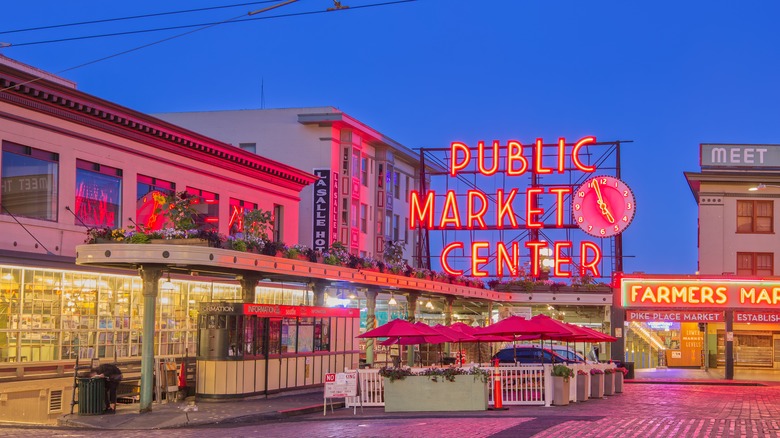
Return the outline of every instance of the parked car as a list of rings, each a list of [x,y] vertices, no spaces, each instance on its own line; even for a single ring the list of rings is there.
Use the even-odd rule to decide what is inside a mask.
[[[573,362],[555,352],[548,348],[542,348],[538,346],[528,345],[519,345],[515,347],[505,348],[497,352],[492,359],[498,359],[500,363],[542,364],[559,363],[568,363]]]
[[[586,358],[584,357],[573,349],[564,345],[553,345],[552,348],[555,353],[563,357],[568,361],[574,363],[587,363]]]

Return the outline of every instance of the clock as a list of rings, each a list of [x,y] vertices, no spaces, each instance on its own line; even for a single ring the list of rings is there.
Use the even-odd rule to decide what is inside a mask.
[[[588,180],[573,192],[572,203],[572,212],[575,223],[585,232],[596,237],[605,238],[621,234],[628,226],[634,217],[636,208],[634,196],[630,188],[623,182],[615,177],[607,176],[597,176]]]

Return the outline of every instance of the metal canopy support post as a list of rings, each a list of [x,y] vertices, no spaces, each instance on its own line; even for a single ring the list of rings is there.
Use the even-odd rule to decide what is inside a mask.
[[[730,309],[725,311],[725,380],[733,380],[734,378],[733,332],[733,323],[734,311]]]
[[[250,273],[237,276],[237,279],[241,285],[242,295],[242,303],[255,303],[256,295],[256,287],[259,281],[263,279],[263,276]]]
[[[365,292],[367,301],[366,306],[367,310],[366,317],[366,330],[371,330],[376,328],[376,299],[379,292],[375,289],[370,289]],[[375,338],[369,338],[364,341],[366,341],[366,364],[374,364],[374,352]]]
[[[446,296],[445,299],[444,326],[450,326],[452,323],[453,310],[454,296]],[[446,343],[445,352],[448,357],[450,356],[451,352],[451,343]]]
[[[409,292],[407,295],[407,299],[408,311],[407,320],[411,323],[417,322],[416,321],[417,302],[421,294],[418,292]],[[414,348],[411,344],[407,348],[407,363],[410,367],[414,367]]]
[[[158,285],[163,273],[163,269],[157,266],[142,266],[138,269],[142,280],[143,286],[142,292],[144,301],[143,307],[144,311],[142,326],[142,352],[141,375],[140,402],[140,413],[151,412],[154,387],[153,383],[154,379],[154,345],[156,302],[158,295]]]
[[[324,281],[315,281],[311,283],[311,287],[314,297],[314,306],[323,307],[325,306],[325,300],[324,296],[326,287],[328,283]]]

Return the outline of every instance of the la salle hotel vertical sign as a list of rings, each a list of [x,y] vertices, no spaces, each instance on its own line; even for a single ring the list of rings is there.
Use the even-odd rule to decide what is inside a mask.
[[[314,183],[313,206],[313,249],[320,251],[327,251],[331,242],[337,237],[338,199],[338,178],[337,174],[329,169],[314,169],[312,173],[320,178]]]
[[[517,188],[499,189],[495,192],[486,193],[478,189],[468,190],[465,196],[450,189],[438,197],[433,189],[423,193],[411,191],[409,202],[409,227],[414,230],[419,226],[432,230],[463,230],[569,228],[572,222],[586,233],[598,238],[609,238],[623,232],[633,220],[636,208],[633,194],[625,183],[612,176],[592,175],[599,169],[584,162],[588,146],[597,144],[595,137],[585,137],[569,145],[563,137],[554,145],[544,145],[541,138],[529,147],[513,139],[504,143],[479,141],[475,148],[458,141],[451,143],[449,154],[449,177],[475,172],[484,176],[492,176],[502,172],[508,179],[510,187],[515,186],[510,178],[532,175],[539,176],[572,172],[583,172],[588,177],[577,189],[570,185],[550,186],[529,186],[523,193]],[[495,276],[518,277],[520,270],[520,246],[518,242],[491,242],[474,240],[467,249],[462,241],[449,241],[440,253],[441,269],[452,275],[463,275],[464,271],[452,268],[449,262],[455,251],[462,251],[470,261],[471,274],[476,277],[489,276],[488,265],[493,263]],[[579,265],[579,275],[599,276],[599,265],[602,260],[600,246],[593,241],[583,240],[579,242],[579,260],[572,260],[574,241],[525,241],[523,250],[529,252],[531,276],[539,277],[541,255],[546,248],[552,250],[555,277],[571,277],[574,264]],[[554,224],[543,224],[542,216],[554,210]],[[553,155],[556,162],[551,166],[545,166],[544,159],[551,160]],[[525,218],[525,224],[519,223],[518,217]],[[526,202],[516,202],[515,198],[523,198]],[[540,205],[553,205],[546,209]],[[437,201],[442,203],[437,210]]]

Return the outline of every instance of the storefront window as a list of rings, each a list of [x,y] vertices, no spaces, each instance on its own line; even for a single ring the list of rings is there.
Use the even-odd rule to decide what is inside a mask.
[[[77,159],[76,182],[75,213],[82,224],[89,226],[101,226],[114,228],[119,227],[121,207],[121,194],[122,172],[118,169]]]
[[[57,221],[58,183],[58,154],[23,146],[8,142],[2,142],[2,214],[6,214],[53,221]]]
[[[317,319],[314,328],[314,351],[330,351],[330,318],[324,318],[322,319]]]
[[[270,319],[269,322],[269,341],[268,352],[269,356],[273,355],[277,355],[281,354],[282,350],[282,319]]]
[[[281,353],[284,354],[297,352],[297,318],[285,318],[282,320],[281,333]]]
[[[215,193],[191,187],[187,187],[187,191],[190,195],[194,196],[196,200],[193,204],[193,206],[197,212],[195,219],[196,228],[207,230],[217,230],[219,226],[219,195]]]
[[[142,175],[138,175],[137,186],[136,223],[140,226],[148,230],[158,230],[162,228],[165,220],[163,216],[158,215],[156,212],[160,205],[155,201],[154,194],[171,195],[175,193],[175,183],[155,178]]]

